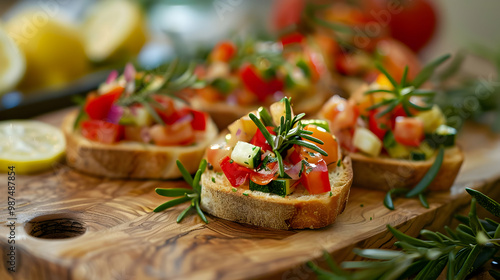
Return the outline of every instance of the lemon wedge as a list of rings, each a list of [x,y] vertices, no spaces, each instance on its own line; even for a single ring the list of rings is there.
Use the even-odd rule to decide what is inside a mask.
[[[0,95],[14,88],[23,76],[25,69],[25,61],[24,57],[15,43],[0,26]]]
[[[52,88],[61,86],[80,77],[89,72],[90,68],[90,64],[84,51],[83,40],[77,27],[73,23],[46,16],[41,22],[43,13],[28,10],[20,13],[11,18],[5,25],[5,30],[16,43],[19,48],[24,55],[26,60],[26,72],[24,77],[19,84],[19,89],[28,91],[37,90],[43,88]]]
[[[24,174],[37,172],[49,169],[53,166],[53,164],[62,158],[66,147],[66,142],[63,133],[57,128],[42,122],[30,120],[13,120],[11,121],[4,121],[0,122],[0,172],[4,173],[9,171],[9,166],[14,166],[16,173]]]
[[[140,7],[131,1],[115,0],[98,2],[89,12],[82,27],[86,53],[89,58],[95,62],[118,60],[127,60],[139,53],[146,40],[146,26],[143,14]]]

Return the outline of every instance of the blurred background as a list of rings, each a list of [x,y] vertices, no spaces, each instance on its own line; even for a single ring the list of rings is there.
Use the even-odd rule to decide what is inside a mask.
[[[42,0],[30,1],[1,0],[0,5],[0,119],[26,118],[73,104],[72,97],[92,90],[105,80],[111,69],[121,69],[128,60],[143,68],[154,68],[177,57],[185,57],[202,59],[217,42],[225,38],[250,36],[267,39],[277,36],[276,20],[296,14],[298,0],[281,1],[217,0],[203,1],[159,0],[125,1]],[[473,55],[467,56],[461,69],[478,77],[496,77],[496,67],[500,44],[500,34],[496,23],[500,2],[496,0],[469,1],[465,0],[442,0],[436,1],[414,0],[418,5],[409,12],[406,25],[414,25],[416,30],[404,30],[404,35],[410,39],[399,39],[408,45],[425,61],[445,53],[455,53],[461,50],[470,50]],[[412,47],[412,38],[422,36],[426,29],[432,29],[430,38],[421,46]],[[357,1],[331,1],[336,2],[357,2],[360,7],[378,4],[387,0],[361,0]],[[427,5],[434,12],[437,21],[430,23],[429,14]]]

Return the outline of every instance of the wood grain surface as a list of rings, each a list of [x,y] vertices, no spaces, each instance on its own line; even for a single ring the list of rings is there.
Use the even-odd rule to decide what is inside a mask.
[[[424,209],[416,199],[395,199],[396,211],[391,211],[382,206],[383,192],[353,188],[345,211],[332,226],[317,230],[280,231],[239,224],[208,216],[210,224],[204,224],[197,215],[188,217],[179,225],[174,221],[183,208],[179,206],[157,214],[151,210],[167,199],[154,193],[155,188],[182,187],[187,185],[179,181],[113,180],[88,176],[73,170],[62,163],[55,164],[50,171],[35,175],[18,175],[16,179],[17,226],[16,231],[16,273],[6,271],[8,225],[6,175],[0,175],[0,185],[6,186],[0,190],[0,245],[2,249],[2,261],[0,265],[0,279],[253,279],[258,278],[281,279],[314,279],[313,275],[303,263],[311,260],[321,264],[323,250],[330,251],[337,261],[356,259],[351,250],[356,247],[369,248],[389,248],[395,240],[386,230],[387,223],[415,237],[422,228],[437,230],[452,222],[453,215],[469,207],[470,198],[464,191],[464,187],[474,187],[500,200],[500,136],[491,134],[481,127],[467,126],[460,136],[460,142],[467,156],[457,182],[450,192],[436,192],[429,195],[430,209]],[[39,117],[44,121],[57,125],[65,111]]]

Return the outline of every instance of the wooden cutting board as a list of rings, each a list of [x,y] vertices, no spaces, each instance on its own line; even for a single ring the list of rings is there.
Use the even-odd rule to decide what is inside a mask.
[[[10,231],[8,227],[6,175],[0,175],[0,185],[4,186],[0,200],[0,242],[3,258],[0,267],[0,279],[233,279],[246,278],[293,279],[310,279],[312,274],[303,263],[312,260],[321,265],[323,249],[329,252],[339,261],[356,259],[351,250],[356,247],[369,248],[389,248],[395,240],[386,230],[387,223],[415,237],[422,228],[437,230],[450,223],[454,214],[468,207],[470,198],[464,191],[464,186],[473,187],[500,200],[500,136],[491,134],[484,128],[470,125],[461,133],[460,142],[466,153],[466,159],[456,184],[450,192],[434,193],[428,196],[431,208],[425,209],[414,199],[396,199],[396,211],[391,211],[382,206],[384,192],[352,188],[347,208],[334,225],[317,230],[278,231],[230,222],[209,216],[210,224],[205,224],[196,216],[190,216],[178,225],[175,220],[182,208],[177,207],[161,213],[152,213],[152,209],[168,199],[154,194],[155,187],[179,187],[187,185],[179,181],[135,181],[113,180],[88,176],[77,172],[61,163],[55,165],[51,171],[36,175],[18,175],[16,179],[16,273],[7,273],[8,236]],[[58,125],[65,110],[41,117],[41,120]]]

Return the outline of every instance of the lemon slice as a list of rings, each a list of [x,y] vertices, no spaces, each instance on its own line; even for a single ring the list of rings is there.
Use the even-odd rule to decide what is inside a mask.
[[[0,95],[14,88],[23,76],[25,69],[25,61],[24,57],[15,43],[0,26]]]
[[[15,120],[0,122],[0,173],[8,172],[8,167],[15,166],[15,172],[23,174],[42,171],[51,168],[56,161],[60,160],[64,153],[66,146],[65,138],[62,132],[57,128],[42,122],[30,120]]]
[[[146,41],[146,29],[143,14],[139,6],[131,1],[112,0],[110,1],[102,1],[96,4],[89,13],[83,25],[83,33],[85,48],[87,55],[92,61],[99,62],[106,60],[125,60],[139,53],[140,50]]]

